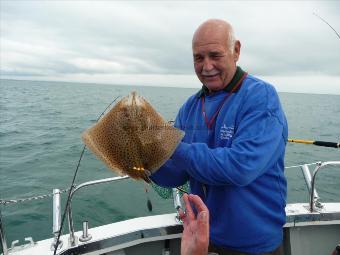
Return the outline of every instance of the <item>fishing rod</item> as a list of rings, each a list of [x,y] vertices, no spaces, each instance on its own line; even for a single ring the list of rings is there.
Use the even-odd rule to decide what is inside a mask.
[[[338,32],[324,19],[315,13],[312,14],[315,15],[317,17],[331,28],[335,33],[340,40],[340,36]]]
[[[71,200],[71,196],[72,192],[75,187],[74,183],[75,183],[76,178],[80,165],[82,159],[86,148],[86,146],[84,145],[74,173],[72,181],[70,187],[68,195],[66,204],[62,217],[60,228],[58,232],[58,236],[57,237],[55,246],[50,248],[54,249],[53,255],[56,255],[57,250],[60,242],[60,238],[62,231],[63,227],[67,212],[69,209],[70,204]],[[97,119],[96,122],[100,121],[99,120],[106,111],[120,96],[117,96],[105,109],[100,115]]]
[[[288,142],[295,143],[310,144],[318,146],[329,147],[336,148],[340,148],[340,142],[336,143],[336,142],[316,141],[309,140],[295,139],[288,139]],[[330,27],[335,33],[340,40],[340,35],[326,20],[318,15],[314,12],[313,15],[314,15]]]
[[[288,142],[296,143],[309,144],[315,145],[318,146],[329,147],[336,148],[340,148],[340,142],[336,143],[336,142],[317,141],[308,140],[294,139],[288,139]]]

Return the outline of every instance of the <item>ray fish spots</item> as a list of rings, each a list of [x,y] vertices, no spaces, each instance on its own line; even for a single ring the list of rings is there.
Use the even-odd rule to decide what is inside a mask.
[[[135,179],[142,179],[149,183],[148,175],[156,171],[168,160],[183,137],[184,132],[171,126],[162,117],[143,97],[139,96],[136,92],[132,92],[131,94],[123,98],[107,113],[94,125],[88,129],[82,134],[82,138],[87,147],[101,160],[105,163],[108,168],[116,172],[120,175],[126,174]]]

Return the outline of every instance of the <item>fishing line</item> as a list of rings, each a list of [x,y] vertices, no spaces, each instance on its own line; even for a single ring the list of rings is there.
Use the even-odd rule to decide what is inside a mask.
[[[182,193],[189,194],[188,192],[181,188],[180,187],[176,187],[176,189],[182,192]]]
[[[58,232],[58,236],[56,242],[56,244],[54,248],[54,252],[53,255],[56,255],[57,247],[58,249],[61,234],[66,216],[69,206],[70,202],[71,194],[74,188],[75,188],[74,183],[79,169],[80,163],[85,151],[86,147],[84,144],[79,160],[78,161],[78,162],[73,178],[69,191],[66,205],[64,210],[60,228]],[[97,119],[96,122],[100,121],[99,120],[106,111],[120,96],[117,96],[105,109],[100,115]]]
[[[188,194],[190,194],[188,192],[181,188],[177,187],[176,188],[176,189],[183,193]],[[173,120],[169,120],[168,123],[172,125],[173,127],[175,122],[174,120]]]
[[[148,187],[146,186],[147,184],[145,183],[145,191],[147,198],[147,207],[149,211],[150,212],[151,212],[153,208],[151,200],[150,200],[148,192],[149,192]]]
[[[326,20],[322,18],[318,15],[315,13],[312,14],[315,15],[317,17],[329,26],[336,34],[339,39],[340,39],[340,35],[339,34]]]

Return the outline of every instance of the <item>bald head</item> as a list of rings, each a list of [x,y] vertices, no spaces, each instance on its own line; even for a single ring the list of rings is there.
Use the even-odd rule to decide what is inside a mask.
[[[222,41],[226,43],[226,47],[232,52],[234,48],[235,40],[235,38],[232,26],[227,22],[223,20],[217,19],[209,19],[200,25],[195,32],[193,36],[192,43],[193,47],[202,41],[202,39],[209,38],[210,38],[214,41],[218,41],[220,42]]]
[[[239,58],[241,45],[239,41],[235,40],[232,27],[230,24],[223,20],[211,19],[200,25],[194,34],[192,42],[192,48],[195,72],[202,84],[208,88],[210,92],[218,91],[226,87],[233,77],[237,68],[236,64]]]

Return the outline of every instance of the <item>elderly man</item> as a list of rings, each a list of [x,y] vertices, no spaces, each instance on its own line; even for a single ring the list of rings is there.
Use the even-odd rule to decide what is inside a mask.
[[[193,37],[192,46],[195,72],[203,85],[201,90],[189,98],[181,108],[174,125],[185,132],[185,136],[170,159],[151,177],[154,182],[165,187],[173,187],[181,185],[189,180],[191,193],[198,195],[207,206],[210,212],[210,250],[222,254],[280,254],[280,248],[283,238],[283,226],[285,222],[286,180],[284,174],[284,156],[288,130],[286,119],[277,94],[273,86],[245,72],[236,65],[240,55],[241,43],[235,39],[231,25],[223,20],[208,20],[198,27]]]

